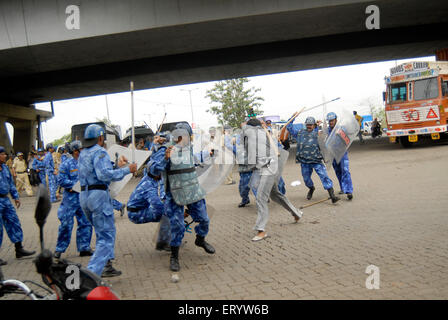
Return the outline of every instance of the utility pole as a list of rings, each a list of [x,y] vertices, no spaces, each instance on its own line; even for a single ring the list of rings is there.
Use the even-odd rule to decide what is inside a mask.
[[[191,91],[199,89],[200,88],[194,88],[192,89],[181,89],[181,91],[187,91],[189,92],[190,104],[192,120],[191,119],[192,125],[192,126],[194,125],[194,121],[193,108],[192,102]]]
[[[110,124],[110,118],[109,113],[108,102],[107,95],[105,95],[106,106],[107,114],[107,118]]]

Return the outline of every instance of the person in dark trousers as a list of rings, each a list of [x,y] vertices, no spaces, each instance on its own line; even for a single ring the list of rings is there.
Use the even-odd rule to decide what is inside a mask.
[[[297,141],[297,145],[296,162],[301,164],[301,171],[305,184],[309,189],[307,196],[308,200],[312,199],[313,194],[315,190],[314,184],[311,178],[313,170],[317,173],[323,185],[324,189],[328,191],[330,197],[333,203],[336,203],[341,198],[335,196],[332,181],[329,177],[325,166],[323,163],[323,157],[318,142],[318,131],[316,127],[316,120],[312,117],[308,117],[305,121],[306,129],[298,130],[293,126],[293,120],[287,127],[287,129],[291,135],[295,137]]]

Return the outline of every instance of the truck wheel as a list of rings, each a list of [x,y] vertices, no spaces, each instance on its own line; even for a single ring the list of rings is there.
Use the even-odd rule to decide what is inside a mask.
[[[407,136],[403,136],[398,140],[400,140],[400,144],[401,144],[403,148],[408,148],[412,147],[412,144],[414,143],[409,142],[408,138]]]

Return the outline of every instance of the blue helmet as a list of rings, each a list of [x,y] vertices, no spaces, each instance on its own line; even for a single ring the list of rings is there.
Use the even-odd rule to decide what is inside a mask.
[[[84,138],[85,140],[93,139],[97,138],[103,135],[105,135],[105,131],[104,130],[100,125],[96,124],[91,124],[85,129]]]
[[[58,149],[59,154],[60,153],[63,153],[65,150],[66,149],[62,146],[61,145]]]
[[[22,152],[18,152],[17,155],[17,157],[21,155],[23,156],[23,153]]]
[[[52,143],[48,143],[46,146],[46,148],[47,152],[50,148],[54,148],[54,147]]]
[[[337,117],[336,113],[332,112],[329,112],[326,117],[327,119],[327,121],[329,121],[337,119]]]
[[[75,150],[80,151],[81,148],[82,150],[82,145],[81,141],[77,140],[73,140],[75,141],[71,142],[69,147],[68,150],[68,151],[71,155]]]
[[[306,125],[310,124],[312,125],[316,124],[315,118],[311,116],[310,116],[306,118],[305,123]]]
[[[100,125],[96,124],[90,124],[85,130],[84,137],[85,141],[84,145],[86,146],[84,147],[90,147],[96,144],[97,142],[97,138],[101,136],[105,136],[105,131]]]
[[[0,146],[0,153],[1,153],[5,152],[6,154],[6,151],[4,147],[2,146]]]
[[[43,152],[43,150],[44,149],[40,148],[36,151],[39,152]]]

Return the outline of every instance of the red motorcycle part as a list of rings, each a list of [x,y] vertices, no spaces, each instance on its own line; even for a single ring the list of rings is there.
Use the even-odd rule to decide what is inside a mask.
[[[98,286],[89,293],[87,297],[87,300],[119,300],[118,296],[108,287],[104,286]]]

